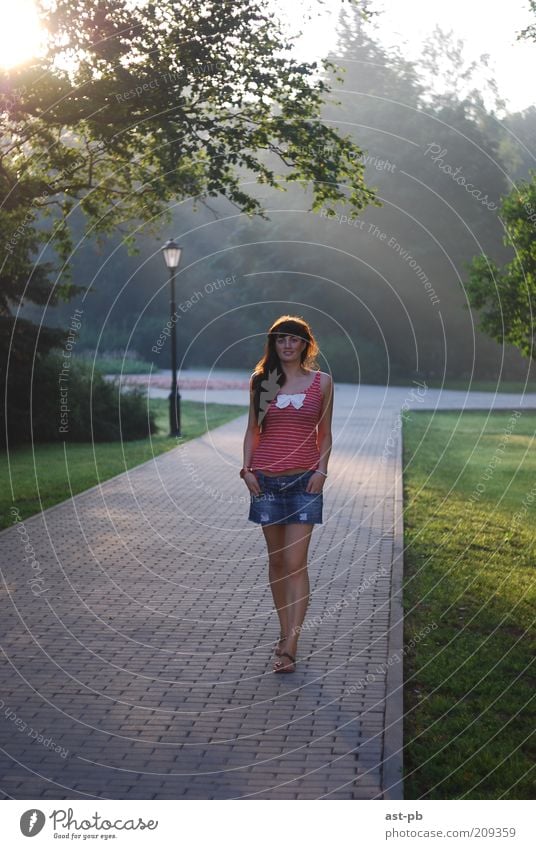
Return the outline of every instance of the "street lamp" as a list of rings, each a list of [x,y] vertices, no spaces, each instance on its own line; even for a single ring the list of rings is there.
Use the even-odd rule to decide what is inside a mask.
[[[180,414],[180,396],[177,381],[177,360],[176,337],[176,322],[177,318],[176,314],[175,293],[175,274],[180,262],[182,251],[182,247],[178,246],[173,240],[168,240],[162,249],[166,265],[170,272],[170,282],[171,340],[171,366],[172,376],[171,389],[169,397],[170,407],[170,436],[175,437],[181,437]]]

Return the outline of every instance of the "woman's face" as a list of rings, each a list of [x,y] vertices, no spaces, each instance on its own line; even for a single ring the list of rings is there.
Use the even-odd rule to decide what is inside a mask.
[[[301,354],[307,344],[305,340],[297,336],[289,334],[276,334],[275,343],[276,352],[282,362],[297,361],[301,361]]]

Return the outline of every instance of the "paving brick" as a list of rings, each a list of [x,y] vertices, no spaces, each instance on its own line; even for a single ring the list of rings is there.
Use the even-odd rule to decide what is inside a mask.
[[[27,582],[31,575],[16,526],[0,535],[0,554],[12,600],[3,599],[4,649],[11,663],[2,668],[2,697],[6,705],[45,738],[69,751],[66,758],[20,733],[0,714],[0,744],[21,763],[7,766],[0,787],[15,798],[365,798],[382,798],[383,770],[388,769],[389,798],[400,798],[402,690],[390,681],[402,668],[381,666],[402,646],[402,610],[392,591],[401,587],[401,449],[394,423],[407,394],[397,389],[380,395],[375,387],[359,388],[359,412],[355,408],[356,386],[335,385],[334,444],[324,494],[324,524],[315,526],[309,550],[311,602],[299,646],[296,674],[273,676],[271,666],[278,625],[267,577],[267,557],[261,528],[246,521],[250,498],[236,471],[241,466],[245,416],[24,522],[47,591],[36,597]],[[379,461],[390,436],[396,443],[385,463]],[[385,732],[385,710],[391,719]]]

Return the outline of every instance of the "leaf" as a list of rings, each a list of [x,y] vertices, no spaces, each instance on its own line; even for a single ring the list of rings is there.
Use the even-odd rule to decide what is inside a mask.
[[[258,424],[260,425],[268,409],[270,403],[275,397],[280,388],[278,381],[278,377],[277,368],[270,371],[268,379],[261,382],[261,389],[259,406],[260,408],[258,420]]]

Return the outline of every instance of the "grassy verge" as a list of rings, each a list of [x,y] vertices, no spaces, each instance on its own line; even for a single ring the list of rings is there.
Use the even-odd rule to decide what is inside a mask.
[[[156,371],[151,363],[147,361],[136,359],[100,356],[95,359],[91,356],[82,354],[77,357],[78,360],[88,363],[93,368],[105,374],[113,375],[130,374],[149,374],[151,370]]]
[[[446,412],[408,411],[403,424],[404,456],[404,626],[405,798],[454,799],[525,799],[535,797],[535,692],[534,660],[536,652],[534,624],[536,605],[534,587],[536,552],[536,459],[534,449],[536,414],[530,411],[513,420],[511,411],[483,412]]]
[[[167,436],[169,425],[167,399],[150,399],[151,408],[155,411],[159,433],[149,439],[108,443],[67,443],[64,448],[63,443],[50,443],[17,448],[9,452],[9,463],[3,462],[0,469],[0,528],[10,525],[9,507],[15,502],[23,519],[69,498],[72,492],[76,494],[173,448],[247,412],[247,407],[187,401],[181,401],[181,429],[185,436],[179,441]],[[9,473],[9,466],[11,471],[11,484]]]

